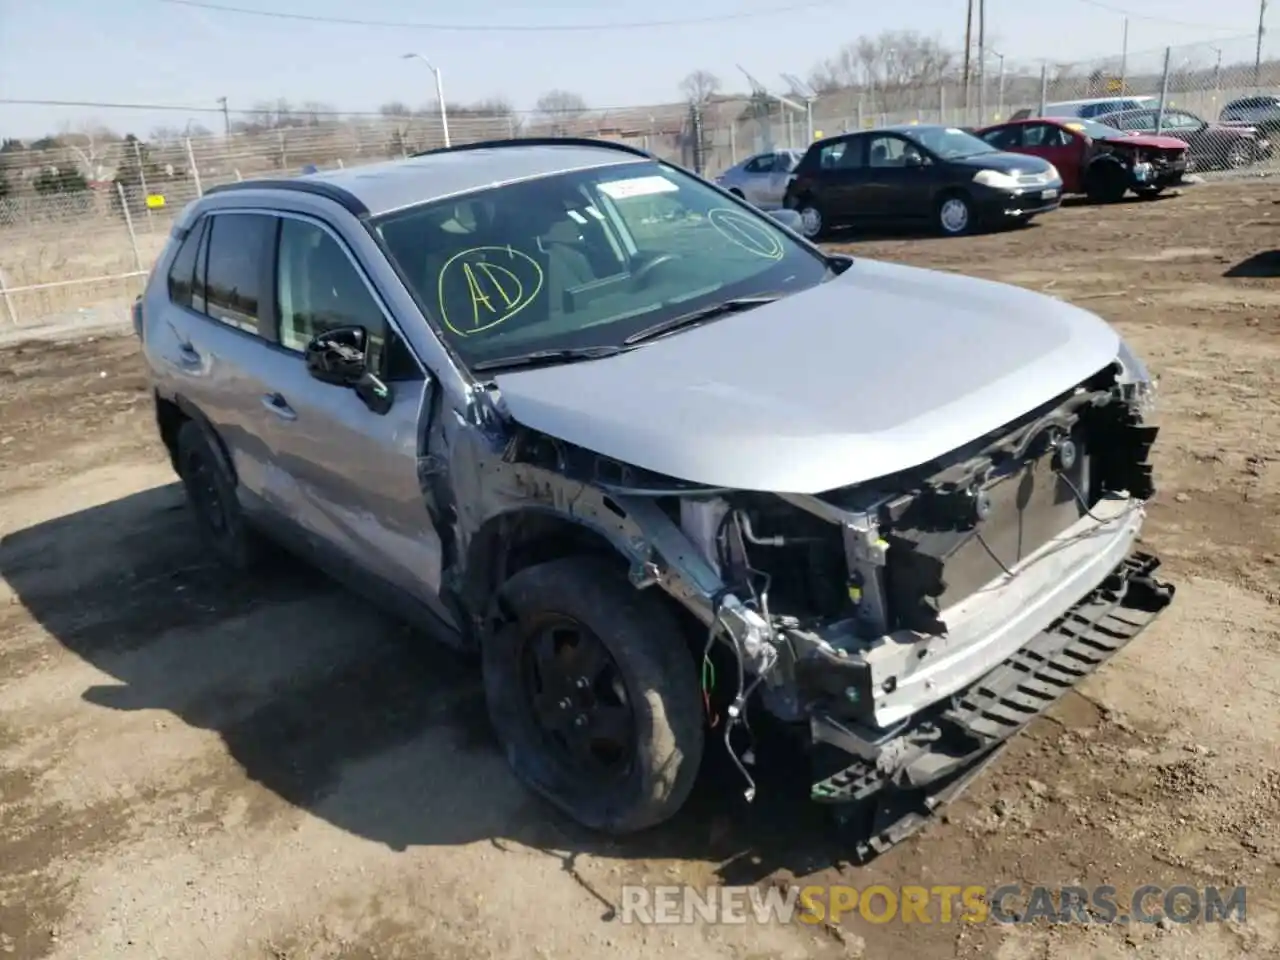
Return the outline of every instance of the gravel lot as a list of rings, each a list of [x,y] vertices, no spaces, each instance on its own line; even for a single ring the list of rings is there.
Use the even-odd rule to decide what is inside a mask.
[[[0,954],[21,958],[220,960],[543,957],[582,960],[599,956],[780,958],[842,956],[937,958],[1275,957],[1280,946],[1280,330],[1280,214],[1273,181],[1202,186],[1155,202],[1068,208],[1023,231],[955,240],[882,237],[850,243],[851,252],[997,278],[1070,299],[1114,321],[1146,356],[1162,381],[1158,485],[1147,536],[1180,592],[1162,620],[1019,739],[941,821],[864,869],[844,868],[820,817],[784,787],[795,771],[769,770],[753,808],[713,761],[687,812],[665,828],[621,844],[585,836],[517,786],[492,743],[473,669],[305,568],[283,568],[263,582],[240,581],[210,565],[197,548],[155,431],[136,343],[123,335],[3,345],[0,362]],[[616,922],[622,883],[753,883],[799,879],[809,882],[964,884],[1248,884],[1249,922],[1211,925],[873,925],[853,915],[836,928],[789,926],[640,927]]]

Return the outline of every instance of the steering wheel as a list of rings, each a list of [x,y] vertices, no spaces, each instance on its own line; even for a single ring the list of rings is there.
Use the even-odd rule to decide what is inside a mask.
[[[640,287],[644,285],[645,280],[656,267],[682,258],[683,254],[669,252],[659,254],[651,259],[646,261],[633,271],[631,279],[633,287]]]

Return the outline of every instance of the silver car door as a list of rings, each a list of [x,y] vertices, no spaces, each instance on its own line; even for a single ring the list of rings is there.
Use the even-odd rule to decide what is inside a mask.
[[[269,301],[269,245],[274,219],[255,213],[221,212],[205,215],[195,224],[171,266],[167,301],[163,306],[165,322],[155,326],[156,342],[147,348],[160,356],[168,392],[195,407],[218,434],[231,459],[244,505],[251,513],[259,504],[268,485],[272,454],[266,434],[267,416],[260,403],[271,350],[258,335],[265,301]]]
[[[769,189],[770,175],[773,164],[773,156],[770,152],[756,157],[744,167],[745,179],[744,193],[747,200],[757,206],[766,203]]]
[[[764,209],[775,209],[781,207],[787,186],[793,169],[798,162],[798,158],[788,151],[778,151],[775,155],[772,171],[768,175],[768,185],[762,192],[760,207]]]
[[[289,490],[288,505],[294,519],[318,541],[361,569],[405,590],[434,609],[447,623],[453,620],[438,600],[442,567],[440,539],[433,524],[419,474],[419,453],[430,411],[433,383],[388,319],[388,311],[340,235],[318,219],[282,213],[279,223],[276,294],[277,332],[268,408],[274,420],[275,445]],[[359,327],[367,331],[372,370],[390,387],[390,408],[377,413],[351,389],[316,380],[307,372],[303,350],[315,335],[341,327]]]

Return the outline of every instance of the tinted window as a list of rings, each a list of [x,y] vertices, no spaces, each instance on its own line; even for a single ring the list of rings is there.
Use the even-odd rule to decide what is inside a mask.
[[[1170,111],[1165,113],[1164,127],[1168,130],[1180,130],[1185,131],[1198,129],[1201,125],[1200,120],[1193,115],[1178,111]]]
[[[989,144],[999,150],[1008,150],[1016,148],[1021,145],[1021,128],[1016,126],[993,129],[982,134],[982,139]]]
[[[752,159],[745,165],[744,170],[750,173],[761,173],[773,171],[774,163],[774,154],[767,154]]]
[[[840,140],[822,147],[819,153],[819,164],[822,169],[846,169],[855,168],[861,166],[859,143],[851,140]]]
[[[1071,141],[1070,133],[1055,125],[1049,124],[1034,124],[1023,127],[1023,145],[1028,147],[1051,148],[1063,147],[1069,145]]]
[[[277,221],[272,216],[257,214],[228,213],[212,216],[210,225],[206,272],[206,311],[211,317],[241,329],[257,332],[267,273],[266,267]]]
[[[202,237],[207,225],[207,218],[201,218],[188,233],[175,256],[168,275],[168,292],[170,300],[177,305],[192,307],[193,281],[194,281],[198,254]]]
[[[889,136],[874,137],[869,141],[868,164],[871,168],[900,167],[905,165],[906,142],[900,138]]]
[[[758,295],[783,296],[814,286],[829,275],[826,261],[814,251],[784,234],[770,217],[733,205],[702,181],[656,161],[644,160],[574,171],[493,187],[461,198],[431,202],[377,218],[375,228],[425,314],[437,322],[449,342],[468,364],[534,351],[620,345],[628,336],[655,324],[729,299]]]

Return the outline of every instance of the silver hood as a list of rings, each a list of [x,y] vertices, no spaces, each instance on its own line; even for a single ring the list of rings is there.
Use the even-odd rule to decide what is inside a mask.
[[[946,273],[860,259],[838,278],[765,306],[730,315],[610,358],[499,374],[495,381],[511,417],[524,425],[623,462],[686,481],[749,490],[811,494],[861,482],[927,462],[1009,422],[1103,368],[1117,356],[1121,339],[1101,318],[1058,300],[1016,287]]]

